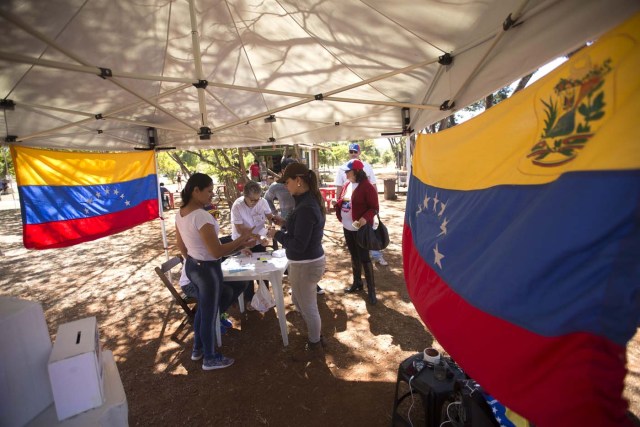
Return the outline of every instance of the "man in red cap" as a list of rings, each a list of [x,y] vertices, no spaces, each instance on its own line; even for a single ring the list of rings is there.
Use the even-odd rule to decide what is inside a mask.
[[[353,142],[349,144],[349,161],[356,159],[360,160],[363,163],[365,172],[369,181],[377,191],[377,186],[376,184],[377,180],[375,174],[371,165],[361,159],[360,158],[361,149],[358,143]],[[340,195],[342,192],[342,188],[347,180],[345,171],[348,162],[339,167],[335,177],[336,195]],[[381,251],[370,251],[370,256],[373,261],[378,263],[383,266],[389,265],[388,263],[384,258]]]

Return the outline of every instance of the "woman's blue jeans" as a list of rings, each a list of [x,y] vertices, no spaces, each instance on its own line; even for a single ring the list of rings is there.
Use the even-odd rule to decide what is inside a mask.
[[[187,276],[191,282],[196,286],[198,293],[198,307],[194,321],[194,349],[202,349],[204,352],[204,357],[208,359],[215,357],[215,324],[214,320],[218,314],[218,309],[220,293],[220,285],[222,282],[222,273],[220,261],[199,261],[187,256],[185,268]]]

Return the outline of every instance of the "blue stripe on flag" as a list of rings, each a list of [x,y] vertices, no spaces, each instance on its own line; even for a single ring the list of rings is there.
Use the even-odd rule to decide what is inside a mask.
[[[157,182],[156,175],[148,175],[148,176],[130,181],[108,184],[81,186],[23,186],[19,187],[21,203],[25,224],[38,224],[48,222],[87,218],[123,211],[137,205],[146,200],[157,199]]]
[[[501,186],[475,191],[450,191],[426,185],[414,178],[410,186],[405,219],[411,228],[416,248],[422,257],[455,292],[476,308],[544,336],[550,337],[581,331],[602,335],[622,345],[634,334],[640,311],[640,228],[640,171],[619,172],[582,172],[565,174],[553,183],[533,186]]]

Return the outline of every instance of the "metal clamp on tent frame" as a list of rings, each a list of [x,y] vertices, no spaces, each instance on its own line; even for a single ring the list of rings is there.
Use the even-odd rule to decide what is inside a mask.
[[[101,134],[105,132],[101,129],[98,129],[97,132],[97,134]]]
[[[194,87],[200,89],[206,89],[208,85],[208,81],[206,80],[198,80],[198,82],[193,84]]]
[[[95,114],[94,117],[97,120],[104,120],[104,118],[102,114],[103,113],[97,113],[99,114]]]
[[[267,142],[271,143],[275,143],[276,141],[277,140],[273,137],[269,137],[267,141]]]
[[[522,22],[519,22],[517,18],[515,19],[512,18],[512,14],[510,13],[505,19],[503,23],[503,30],[506,31],[514,27],[522,24]]]
[[[200,127],[198,135],[200,140],[209,140],[212,134],[211,128],[202,126],[204,127]]]
[[[154,149],[156,147],[157,143],[157,132],[156,128],[152,127],[148,127],[147,130],[148,144],[150,149]]]
[[[17,136],[15,135],[8,135],[4,138],[4,142],[9,143],[16,142],[17,140]]]
[[[314,95],[314,99],[317,101],[323,101],[324,97],[325,96],[321,93]]]
[[[405,136],[409,135],[413,133],[413,129],[410,128],[410,108],[406,107],[401,108],[402,130],[402,135]]]
[[[446,66],[452,64],[453,60],[453,56],[451,54],[447,53],[446,53],[443,55],[438,57],[438,63],[441,65]]]
[[[111,69],[107,68],[99,67],[100,73],[100,77],[104,79],[113,77],[113,74]]]
[[[455,102],[451,102],[451,104],[449,104],[450,100],[445,100],[441,105],[439,108],[441,111],[445,111],[453,109],[455,105]]]
[[[264,122],[267,123],[274,123],[276,122],[276,118],[275,115],[272,114],[265,118],[264,117]]]
[[[14,110],[16,105],[13,100],[7,99],[3,99],[1,100],[0,101],[0,109],[5,111],[10,110]]]

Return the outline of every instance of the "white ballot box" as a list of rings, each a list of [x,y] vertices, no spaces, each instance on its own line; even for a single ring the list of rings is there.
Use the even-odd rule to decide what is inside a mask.
[[[52,346],[41,303],[2,296],[0,300],[0,426],[22,426],[37,415],[53,402],[53,398],[47,372],[47,363]]]
[[[100,406],[81,413],[66,419],[62,421],[58,421],[55,405],[51,404],[46,410],[41,413],[25,427],[88,427],[92,426],[109,427],[128,427],[128,406],[124,389],[113,355],[111,351],[106,350],[102,352],[103,362],[103,378],[105,402]]]
[[[60,325],[49,361],[48,369],[56,412],[60,421],[77,414],[102,405],[104,401],[103,376],[103,367],[96,317],[90,317]]]

